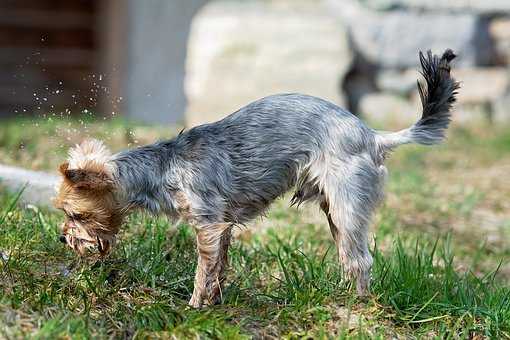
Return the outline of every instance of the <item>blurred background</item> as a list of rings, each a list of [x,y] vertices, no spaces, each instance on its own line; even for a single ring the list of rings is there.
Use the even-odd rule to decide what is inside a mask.
[[[416,83],[419,50],[431,49],[437,54],[450,47],[459,55],[454,72],[463,85],[454,119],[458,122],[486,121],[509,122],[510,1],[502,0],[262,0],[258,1],[154,0],[147,2],[127,0],[0,0],[0,119],[30,116],[58,117],[88,114],[99,118],[121,116],[140,122],[193,125],[217,119],[262,96],[279,92],[301,92],[326,98],[378,124],[387,122],[403,126],[415,120],[417,109]]]

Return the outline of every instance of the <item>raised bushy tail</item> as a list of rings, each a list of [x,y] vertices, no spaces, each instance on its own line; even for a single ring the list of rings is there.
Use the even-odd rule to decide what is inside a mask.
[[[456,56],[451,49],[447,49],[440,58],[428,51],[426,57],[421,51],[419,54],[422,71],[421,73],[425,79],[425,83],[418,82],[418,88],[422,105],[422,115],[420,120],[408,129],[393,133],[382,133],[378,135],[378,144],[386,149],[391,149],[401,144],[414,143],[426,145],[438,144],[444,140],[445,136],[445,131],[448,127],[451,115],[450,111],[456,99],[457,91],[460,85],[450,76],[450,63]]]

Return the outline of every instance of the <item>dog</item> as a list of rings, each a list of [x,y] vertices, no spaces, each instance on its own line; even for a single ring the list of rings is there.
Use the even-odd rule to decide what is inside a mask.
[[[410,143],[428,145],[440,143],[445,137],[459,85],[450,75],[450,62],[457,56],[449,49],[441,56],[419,53],[424,82],[417,82],[422,105],[421,118],[412,126],[398,132],[379,132],[368,127],[354,115],[325,100],[301,94],[283,94],[266,97],[250,104],[219,121],[195,127],[170,140],[162,141],[112,155],[102,143],[96,140],[88,140],[70,150],[68,160],[59,167],[62,178],[54,204],[66,214],[60,239],[81,255],[97,250],[101,257],[110,252],[126,215],[136,209],[183,219],[195,229],[198,258],[194,288],[189,304],[195,308],[219,302],[227,264],[227,255],[233,226],[242,225],[263,213],[273,201],[295,188],[291,204],[316,201],[326,216],[344,272],[356,285],[358,295],[363,296],[369,293],[370,273],[373,260],[368,248],[368,235],[371,216],[383,196],[383,188],[387,172],[384,161],[397,146]]]

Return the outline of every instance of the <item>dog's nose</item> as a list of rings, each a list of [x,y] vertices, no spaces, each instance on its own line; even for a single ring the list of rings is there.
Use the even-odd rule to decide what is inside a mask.
[[[59,241],[63,243],[66,243],[66,237],[64,235],[60,235],[59,237]]]

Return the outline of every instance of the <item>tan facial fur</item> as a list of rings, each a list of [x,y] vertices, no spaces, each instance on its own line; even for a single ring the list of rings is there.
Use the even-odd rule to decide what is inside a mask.
[[[97,249],[102,256],[108,254],[114,244],[116,235],[122,223],[123,216],[114,195],[114,182],[111,175],[111,170],[107,164],[108,155],[103,143],[93,140],[86,141],[70,151],[70,158],[60,166],[59,171],[64,178],[57,190],[57,195],[54,201],[55,208],[63,210],[66,216],[62,228],[62,235],[65,239],[66,244],[79,254],[84,255],[90,250]]]

